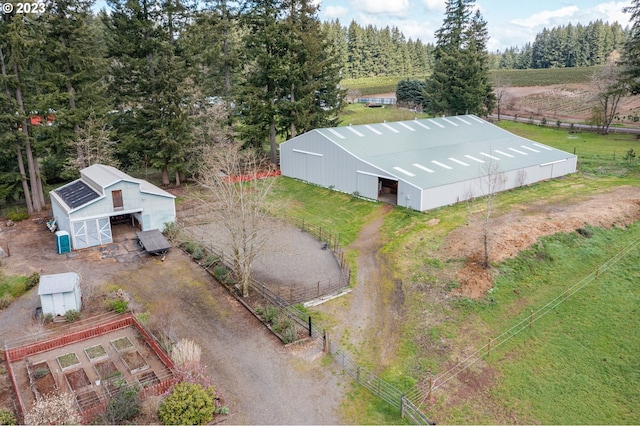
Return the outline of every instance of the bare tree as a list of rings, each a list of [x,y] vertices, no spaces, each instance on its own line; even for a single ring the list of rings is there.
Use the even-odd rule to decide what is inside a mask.
[[[602,133],[607,134],[612,123],[617,113],[618,104],[623,97],[629,93],[629,87],[627,81],[622,77],[624,69],[618,64],[619,54],[612,53],[604,66],[593,74],[591,80],[591,84],[593,88],[593,100],[595,104],[593,111],[592,119],[595,124],[602,127]]]
[[[223,226],[226,231],[232,254],[233,271],[241,285],[243,297],[248,296],[252,262],[263,248],[268,237],[265,224],[267,219],[265,207],[268,195],[272,189],[273,179],[261,179],[261,173],[271,171],[271,166],[267,158],[252,150],[242,150],[239,143],[227,143],[214,146],[202,146],[201,165],[199,172],[199,181],[209,197],[203,198],[214,220]]]
[[[78,136],[77,140],[73,143],[78,154],[76,158],[70,159],[67,167],[74,170],[78,170],[94,164],[103,164],[118,167],[119,165],[115,156],[116,148],[116,143],[111,140],[103,118],[97,118],[93,112],[88,118],[82,128],[77,127],[76,132]]]
[[[471,212],[481,208],[483,209],[482,218],[482,229],[483,257],[482,266],[486,269],[490,267],[489,256],[489,224],[493,210],[493,206],[496,194],[503,189],[507,178],[501,170],[497,161],[489,158],[479,167],[479,176],[472,187],[467,188],[464,195]],[[484,204],[480,205],[480,200],[476,197],[483,197]]]
[[[496,99],[496,108],[497,110],[498,122],[501,118],[501,113],[502,109],[509,98],[508,89],[512,85],[510,79],[501,75],[502,74],[497,73],[494,77],[492,83],[494,88],[494,92]]]

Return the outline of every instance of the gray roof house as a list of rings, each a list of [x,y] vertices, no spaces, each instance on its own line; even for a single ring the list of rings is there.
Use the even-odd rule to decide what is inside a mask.
[[[111,223],[112,218],[129,219],[143,231],[158,229],[163,231],[167,223],[174,222],[176,217],[175,206],[175,196],[144,180],[134,178],[113,167],[99,164],[95,164],[80,171],[81,178],[50,192],[53,216],[58,229],[69,232],[72,249],[76,250],[113,242]]]
[[[45,275],[41,275],[39,283],[38,292],[40,298],[43,314],[50,314],[53,316],[62,316],[71,310],[80,311],[82,306],[82,299],[79,281],[79,275],[74,272]]]
[[[473,115],[457,116],[331,128],[315,129],[280,144],[280,164],[282,175],[299,179],[310,183],[375,200],[386,201],[420,211],[428,210],[487,194],[487,174],[496,174],[504,181],[499,190],[505,190],[576,172],[577,159],[575,155],[517,136]]]

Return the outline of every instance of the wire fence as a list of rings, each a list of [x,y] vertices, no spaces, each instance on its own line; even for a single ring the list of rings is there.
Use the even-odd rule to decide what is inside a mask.
[[[407,419],[413,424],[432,424],[423,412],[398,389],[367,369],[359,366],[345,351],[331,341],[325,330],[315,325],[309,315],[299,310],[290,302],[290,298],[284,297],[275,290],[251,278],[249,285],[251,294],[246,298],[242,296],[238,287],[231,282],[220,282],[234,295],[236,299],[257,316],[256,305],[277,307],[280,315],[291,321],[298,329],[303,331],[307,339],[312,340],[334,359],[356,382],[401,412],[402,417]],[[321,227],[310,224],[301,219],[294,219],[289,221],[297,224],[300,229],[314,236],[327,245],[336,255],[343,271],[342,278],[344,284],[348,285],[350,274],[343,251],[340,247],[336,236]],[[224,258],[214,246],[205,246],[205,250],[219,257],[227,269],[233,266],[228,258]],[[199,262],[200,265],[215,276],[210,265]]]
[[[430,376],[427,382],[420,383],[406,393],[406,397],[418,407],[422,406],[426,401],[430,400],[433,392],[479,361],[490,355],[491,351],[501,346],[520,333],[532,327],[533,323],[553,311],[570,297],[598,279],[601,275],[624,258],[627,254],[640,246],[640,238],[639,238],[613,256],[595,270],[541,307],[524,317],[509,329],[496,337],[490,338],[488,342],[448,370],[434,377]]]

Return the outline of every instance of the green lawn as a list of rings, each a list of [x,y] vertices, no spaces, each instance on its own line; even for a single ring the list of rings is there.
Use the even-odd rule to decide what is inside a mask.
[[[639,291],[636,281],[640,273],[640,255],[638,250],[551,313],[536,321],[532,330],[523,332],[493,352],[485,368],[494,372],[495,379],[486,391],[490,406],[474,400],[453,402],[443,389],[429,415],[440,423],[640,423],[640,387],[640,356],[637,351]],[[390,259],[394,275],[403,281],[407,314],[403,321],[402,335],[395,358],[381,376],[400,389],[408,390],[430,370],[435,376],[451,365],[451,355],[461,348],[481,347],[489,337],[498,335],[516,323],[532,309],[536,309],[579,280],[630,242],[640,237],[640,223],[625,229],[595,230],[589,239],[576,233],[550,236],[517,258],[493,267],[497,275],[496,288],[480,301],[451,296],[437,303],[430,299],[425,288],[449,290],[457,285],[445,272],[460,265],[461,259],[440,259],[439,249],[446,234],[467,222],[468,208],[461,204],[421,213],[397,207],[387,215],[380,231],[385,243],[382,252]],[[603,136],[501,121],[500,126],[522,136],[578,154],[579,173],[502,193],[496,199],[496,214],[507,211],[514,205],[524,205],[532,199],[571,203],[596,192],[620,185],[640,186],[640,166],[637,161],[622,160],[625,152],[639,145],[634,138],[617,135]],[[339,232],[343,246],[352,242],[360,229],[381,205],[280,177],[272,202],[283,204],[290,213]],[[343,406],[349,420],[367,424],[399,422],[399,415],[365,390],[357,388],[351,390]]]

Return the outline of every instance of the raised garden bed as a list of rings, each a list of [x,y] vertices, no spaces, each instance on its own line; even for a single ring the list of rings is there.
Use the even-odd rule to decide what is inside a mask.
[[[99,345],[92,346],[88,348],[85,348],[84,351],[88,359],[93,362],[93,361],[97,361],[105,358],[109,356],[108,355],[106,351],[102,345],[98,344]]]
[[[37,397],[46,395],[55,391],[58,389],[55,378],[51,372],[47,362],[43,361],[28,368],[29,373],[33,386],[33,390]]]
[[[60,366],[63,371],[79,365],[80,363],[77,356],[75,352],[71,352],[64,355],[57,357],[57,360]]]
[[[91,382],[88,377],[84,369],[80,369],[65,373],[65,377],[69,386],[72,391],[77,391],[91,384]]]
[[[94,369],[96,373],[100,380],[105,381],[117,378],[122,376],[122,374],[111,360],[107,360],[95,364]]]
[[[136,375],[136,378],[142,387],[146,388],[154,385],[160,383],[160,381],[157,376],[153,370],[148,370]]]
[[[127,367],[131,373],[136,373],[145,370],[149,367],[145,360],[138,351],[130,351],[126,352],[120,353],[120,356]]]
[[[117,352],[120,352],[130,350],[134,348],[134,344],[130,341],[128,337],[125,336],[111,341],[112,346],[114,347]]]

